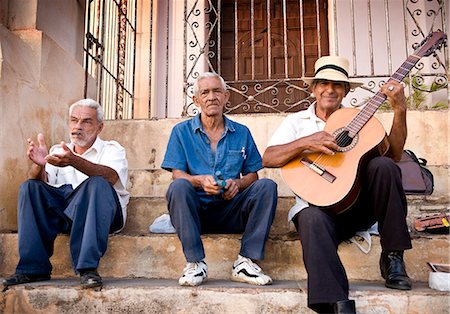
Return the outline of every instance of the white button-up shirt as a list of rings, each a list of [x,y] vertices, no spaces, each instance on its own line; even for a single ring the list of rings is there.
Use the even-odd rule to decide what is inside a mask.
[[[126,189],[126,186],[128,178],[128,162],[127,162],[125,149],[116,141],[105,141],[97,137],[94,143],[87,151],[80,155],[73,152],[74,145],[71,143],[67,145],[73,153],[93,163],[107,166],[113,169],[117,172],[119,179],[113,186],[119,197],[120,205],[121,203],[124,224],[126,220],[126,206],[129,201],[129,193]],[[53,186],[58,187],[64,184],[70,184],[74,189],[89,177],[88,176],[71,166],[59,167],[46,163],[45,170],[48,175],[48,183]],[[60,145],[54,145],[50,150],[49,154],[62,153],[62,149]]]
[[[268,143],[268,147],[273,146],[286,144],[298,139],[323,130],[325,126],[325,122],[316,116],[315,111],[315,104],[311,104],[309,108],[306,110],[291,114],[286,117],[275,132]],[[288,216],[288,220],[291,221],[295,215],[303,209],[309,206],[308,202],[307,202],[296,195],[296,203],[290,210]]]

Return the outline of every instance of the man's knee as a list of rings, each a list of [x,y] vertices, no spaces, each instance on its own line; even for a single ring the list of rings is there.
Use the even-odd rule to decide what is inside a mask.
[[[371,173],[384,176],[400,175],[400,171],[398,167],[394,161],[390,158],[382,156],[371,159],[368,164],[367,169],[368,173]]]
[[[273,180],[265,178],[263,178],[254,182],[253,187],[255,189],[260,193],[265,193],[262,195],[272,195],[277,196],[277,185]]]
[[[179,196],[189,192],[195,192],[195,190],[192,185],[187,179],[179,178],[180,179],[175,179],[169,186],[167,193],[167,199],[171,199],[174,196]]]
[[[24,182],[20,185],[20,191],[25,191],[39,187],[43,184],[45,184],[43,181],[35,179],[30,179]]]
[[[302,227],[302,226],[315,228],[313,227],[317,226],[320,226],[324,224],[324,222],[329,220],[330,216],[322,210],[316,207],[312,206],[302,209],[296,217],[299,226]]]
[[[111,185],[104,177],[100,176],[92,176],[90,177],[89,177],[84,181],[85,185],[90,186],[98,187],[102,188],[111,186]]]
[[[35,191],[40,191],[46,184],[46,183],[40,180],[34,179],[29,179],[21,184],[19,190],[19,195],[18,193],[19,200],[23,199],[23,200],[31,198]]]

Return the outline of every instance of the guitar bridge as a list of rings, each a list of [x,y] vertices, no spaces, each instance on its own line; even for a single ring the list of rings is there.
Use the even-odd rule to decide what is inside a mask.
[[[313,161],[306,157],[304,157],[299,161],[302,163],[307,167],[315,172],[323,178],[329,182],[332,183],[335,181],[336,177],[322,167],[314,163]]]

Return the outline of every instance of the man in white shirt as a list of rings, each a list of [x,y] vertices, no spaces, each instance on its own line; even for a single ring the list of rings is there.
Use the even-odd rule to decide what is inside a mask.
[[[366,230],[376,221],[378,221],[382,250],[380,261],[380,269],[387,287],[396,289],[407,290],[411,289],[411,282],[406,273],[403,258],[403,251],[411,248],[411,242],[406,222],[406,199],[401,182],[400,170],[394,162],[400,160],[407,134],[406,121],[406,102],[402,85],[394,81],[388,81],[380,90],[386,95],[394,113],[393,123],[387,139],[390,145],[386,155],[373,158],[360,169],[361,189],[354,203],[342,213],[336,214],[332,206],[327,208],[311,204],[297,196],[295,206],[289,211],[289,219],[293,221],[299,234],[302,245],[304,263],[308,274],[308,307],[319,313],[356,313],[354,300],[349,300],[349,285],[345,270],[337,253],[338,244],[353,236],[357,231]],[[263,166],[268,167],[282,167],[303,152],[323,154],[322,159],[333,156],[340,148],[334,136],[323,130],[327,119],[342,106],[341,102],[350,89],[363,84],[350,81],[348,77],[348,59],[335,56],[326,56],[318,59],[315,64],[315,76],[302,78],[310,87],[317,100],[307,110],[295,113],[286,117],[269,142],[263,157]],[[325,195],[333,191],[316,190],[315,193]],[[299,176],[298,180],[307,180]]]
[[[69,117],[70,145],[63,142],[54,146],[48,151],[43,134],[38,134],[36,143],[29,138],[27,155],[33,163],[28,173],[28,180],[21,185],[19,193],[18,208],[18,232],[19,260],[15,274],[2,281],[5,287],[20,284],[50,279],[52,266],[49,260],[53,253],[54,240],[59,233],[70,234],[70,250],[73,269],[79,273],[82,289],[102,286],[102,279],[97,271],[100,259],[106,251],[109,233],[120,231],[123,227],[126,219],[126,207],[130,194],[125,190],[128,174],[128,164],[124,147],[115,141],[104,141],[98,137],[104,126],[103,121],[104,114],[100,105],[92,99],[83,99],[70,106]]]

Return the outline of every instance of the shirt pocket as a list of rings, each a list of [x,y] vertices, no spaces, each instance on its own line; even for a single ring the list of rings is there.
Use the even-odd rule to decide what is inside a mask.
[[[242,170],[244,160],[242,151],[228,150],[228,151],[225,157],[225,164],[226,162],[225,170],[227,178],[239,178]]]
[[[75,169],[71,166],[68,166],[64,167],[59,167],[57,173],[57,178],[56,180],[58,184],[72,184],[75,178]]]

